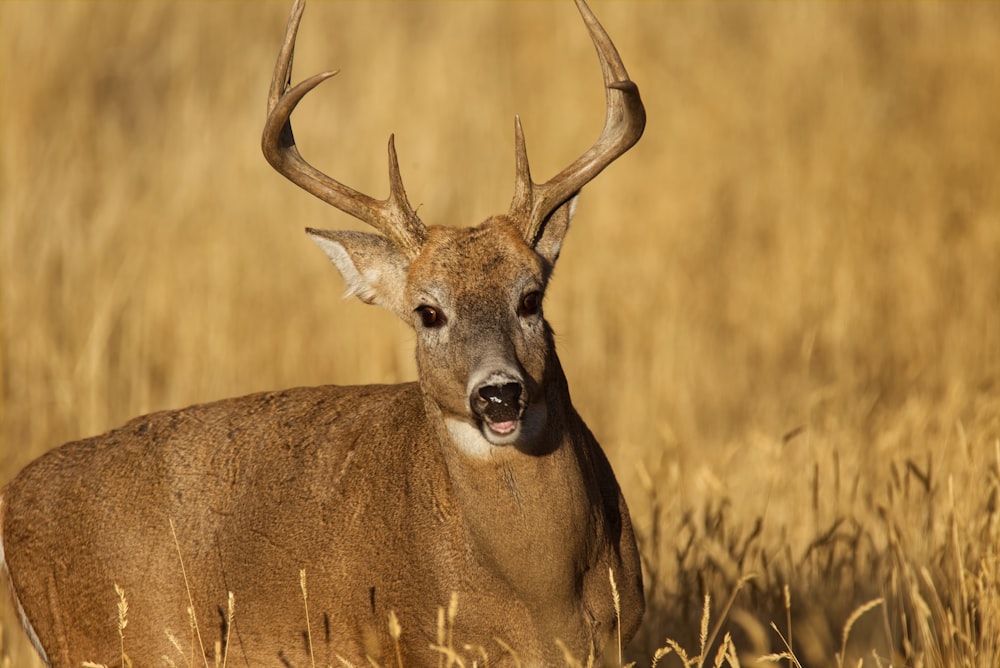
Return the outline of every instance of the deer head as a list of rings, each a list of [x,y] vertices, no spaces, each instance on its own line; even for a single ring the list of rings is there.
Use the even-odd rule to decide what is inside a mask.
[[[441,415],[453,439],[471,453],[485,454],[493,446],[514,445],[524,451],[540,451],[549,446],[543,440],[551,398],[545,396],[546,388],[559,385],[551,332],[542,315],[542,300],[582,187],[638,141],[644,129],[645,114],[637,87],[629,78],[615,46],[583,0],[575,0],[598,53],[606,92],[606,119],[602,133],[591,148],[544,184],[532,181],[520,118],[515,118],[516,177],[513,197],[508,213],[491,217],[477,226],[463,229],[424,225],[408,201],[401,178],[393,138],[388,143],[389,196],[381,201],[347,187],[306,163],[297,149],[290,122],[291,113],[308,92],[337,72],[323,72],[292,87],[291,68],[296,35],[304,7],[301,1],[294,5],[272,80],[262,146],[266,158],[279,172],[310,193],[375,228],[377,233],[306,230],[337,266],[348,286],[348,294],[393,311],[416,331],[419,374],[431,412]]]

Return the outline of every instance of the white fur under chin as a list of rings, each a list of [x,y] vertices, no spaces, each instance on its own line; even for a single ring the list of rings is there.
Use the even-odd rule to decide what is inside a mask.
[[[488,431],[488,427],[481,428],[475,424],[465,421],[446,417],[445,423],[452,440],[459,450],[471,458],[485,460],[493,456],[496,448],[507,448],[533,441],[540,437],[546,423],[547,409],[544,404],[536,404],[528,407],[515,431],[509,435],[503,436],[490,432],[488,437],[483,431]]]
[[[453,443],[465,454],[471,458],[484,460],[490,457],[491,450],[494,446],[484,437],[479,428],[470,423],[452,418],[446,418],[445,423]]]

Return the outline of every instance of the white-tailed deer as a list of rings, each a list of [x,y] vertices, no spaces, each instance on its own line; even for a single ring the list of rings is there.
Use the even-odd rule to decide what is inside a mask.
[[[295,3],[272,80],[262,144],[265,157],[279,172],[312,194],[371,225],[378,233],[307,231],[342,273],[350,294],[393,311],[415,330],[419,381],[393,386],[319,387],[264,393],[140,417],[104,435],[67,444],[30,463],[2,492],[0,511],[4,565],[25,628],[45,660],[53,666],[79,666],[82,661],[118,666],[125,654],[138,666],[185,661],[166,634],[206,664],[221,651],[229,666],[367,665],[370,658],[384,665],[424,666],[439,663],[438,609],[457,594],[458,615],[445,622],[457,648],[469,645],[487,653],[493,664],[562,665],[563,646],[576,657],[598,656],[634,636],[644,610],[640,564],[628,510],[605,454],[573,407],[549,328],[542,315],[542,300],[580,189],[640,138],[645,120],[644,108],[613,44],[583,0],[575,0],[599,56],[606,92],[606,124],[594,146],[543,185],[531,181],[521,124],[515,121],[516,183],[510,211],[470,228],[424,226],[405,196],[391,137],[389,141],[389,197],[378,201],[337,182],[304,162],[297,150],[288,118],[304,95],[334,73],[322,73],[291,87],[289,74],[303,3]],[[128,601],[127,626],[119,637],[117,585]],[[226,614],[229,591],[236,597],[234,622]],[[300,570],[308,572],[308,601],[300,589]]]

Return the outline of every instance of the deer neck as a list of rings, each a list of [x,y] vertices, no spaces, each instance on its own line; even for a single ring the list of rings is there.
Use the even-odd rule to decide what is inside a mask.
[[[555,612],[570,613],[575,611],[557,608],[572,605],[581,570],[591,561],[592,538],[580,528],[592,523],[593,511],[583,451],[589,434],[572,407],[564,374],[555,359],[551,377],[547,379],[545,397],[531,419],[540,420],[534,442],[523,445],[496,446],[488,443],[475,426],[444,417],[432,400],[428,400],[428,416],[434,421],[451,483],[451,491],[466,534],[474,546],[473,558],[489,573],[499,576],[525,601],[546,601],[548,609],[538,611],[540,615]]]

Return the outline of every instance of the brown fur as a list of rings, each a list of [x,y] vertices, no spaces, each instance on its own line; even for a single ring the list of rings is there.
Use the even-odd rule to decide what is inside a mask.
[[[115,666],[119,653],[114,583],[124,588],[129,604],[126,651],[140,666],[174,655],[164,631],[171,630],[188,645],[187,591],[169,523],[173,521],[207,649],[224,636],[219,620],[229,591],[235,592],[236,618],[229,650],[229,665],[276,665],[283,656],[293,665],[308,665],[305,615],[298,577],[306,569],[316,663],[335,664],[337,653],[362,666],[366,653],[387,661],[393,650],[387,631],[388,611],[394,609],[403,628],[403,651],[407,666],[435,663],[436,610],[457,591],[460,605],[454,636],[461,642],[484,645],[493,657],[503,654],[492,636],[508,642],[526,663],[559,663],[555,637],[582,654],[604,643],[615,626],[606,568],[614,567],[625,598],[624,636],[635,632],[642,609],[637,557],[628,517],[605,458],[574,411],[564,416],[568,432],[564,446],[543,457],[512,456],[451,471],[427,417],[418,385],[397,386],[318,387],[255,395],[141,417],[103,436],[68,444],[31,463],[4,491],[4,544],[13,587],[54,666],[78,666],[83,659]]]

